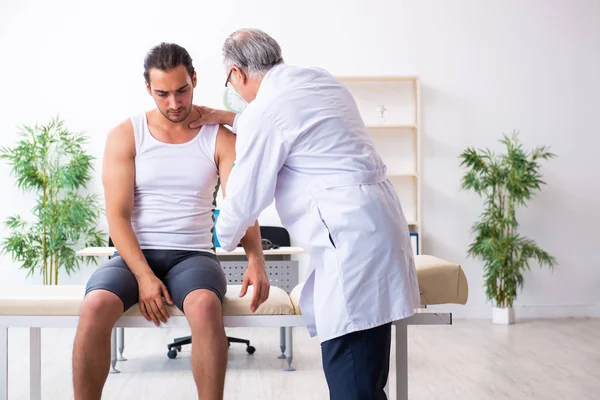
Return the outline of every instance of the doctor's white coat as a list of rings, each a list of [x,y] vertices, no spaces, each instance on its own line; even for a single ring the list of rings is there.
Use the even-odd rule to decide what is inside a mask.
[[[407,221],[394,188],[386,176],[386,167],[377,153],[351,94],[332,75],[320,69],[278,65],[265,76],[256,97],[236,119],[233,130],[237,133],[236,162],[227,184],[227,196],[222,204],[216,226],[216,233],[221,246],[227,251],[233,250],[261,212],[274,201],[283,225],[310,255],[311,259],[308,277],[301,295],[300,306],[311,336],[318,335],[320,342],[411,316],[419,305],[419,292]]]

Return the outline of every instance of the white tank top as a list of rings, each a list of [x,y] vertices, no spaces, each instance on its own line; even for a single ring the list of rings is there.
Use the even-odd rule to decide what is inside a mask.
[[[170,144],[159,141],[149,131],[146,113],[131,118],[134,130],[136,148],[134,202],[131,223],[141,249],[165,249],[203,251],[214,253],[213,233],[214,223],[214,213],[218,188],[218,172],[214,158],[218,125],[204,125],[193,139],[183,144]]]

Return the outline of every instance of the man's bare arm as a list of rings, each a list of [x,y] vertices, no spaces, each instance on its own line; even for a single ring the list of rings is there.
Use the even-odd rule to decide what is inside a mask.
[[[140,309],[148,320],[152,319],[158,325],[159,319],[165,322],[168,315],[162,303],[161,294],[170,304],[172,302],[166,288],[150,268],[142,252],[132,227],[131,222],[134,200],[134,186],[135,168],[134,164],[135,150],[135,144],[132,124],[129,120],[120,124],[109,133],[106,143],[103,161],[102,180],[104,188],[105,203],[110,235],[120,255],[134,275],[140,287]]]
[[[266,273],[265,267],[264,254],[262,249],[260,228],[257,220],[254,225],[248,228],[245,235],[241,240],[249,262],[248,271],[244,279],[240,296],[244,296],[246,292],[248,284],[254,285],[254,292],[250,310],[254,312],[262,302],[268,298],[270,287]],[[235,159],[235,143],[236,137],[231,131],[224,127],[220,126],[217,138],[215,160],[218,168],[221,181],[221,188],[223,192],[223,197],[226,197],[226,188],[228,179],[233,167]]]
[[[216,148],[216,155],[215,159],[219,172],[223,197],[226,197],[226,188],[227,182],[235,161],[235,135],[226,128],[221,126],[217,135]],[[254,259],[264,259],[261,242],[260,229],[257,220],[255,225],[248,228],[246,235],[242,238],[241,243],[244,248],[249,260]]]
[[[134,201],[134,164],[135,148],[133,132],[133,128],[130,121],[125,121],[110,132],[107,139],[103,161],[102,182],[103,182],[107,216],[110,235],[121,256],[137,279],[147,274],[152,274],[140,247],[131,225],[131,218]]]

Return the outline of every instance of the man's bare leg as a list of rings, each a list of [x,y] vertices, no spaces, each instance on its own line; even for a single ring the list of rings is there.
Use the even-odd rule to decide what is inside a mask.
[[[192,368],[194,377],[198,390],[199,400],[223,400],[228,347],[222,317],[221,303],[215,293],[209,290],[198,289],[192,292],[186,296],[183,307],[192,331]]]
[[[111,330],[115,322],[123,314],[123,303],[117,295],[109,291],[103,290],[93,290],[85,297],[80,312],[80,317],[74,343],[73,354],[73,374],[74,396],[75,400],[100,400],[103,388],[109,372],[110,356],[110,344]]]

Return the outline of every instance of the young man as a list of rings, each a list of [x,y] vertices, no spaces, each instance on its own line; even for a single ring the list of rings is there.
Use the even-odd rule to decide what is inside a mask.
[[[95,272],[88,282],[74,345],[73,370],[75,399],[100,399],[109,369],[110,357],[110,331],[117,319],[128,309],[138,302],[142,314],[157,325],[168,320],[169,315],[162,298],[184,312],[190,324],[193,339],[192,368],[200,399],[222,399],[228,348],[221,313],[221,303],[226,293],[226,280],[213,246],[213,214],[219,179],[225,196],[225,187],[235,159],[235,135],[220,125],[206,125],[199,129],[189,129],[189,123],[200,116],[192,107],[196,76],[191,58],[185,49],[175,44],[162,43],[149,51],[144,62],[144,74],[147,90],[158,108],[128,118],[108,134],[103,163],[103,181],[109,230],[117,251],[114,257]],[[241,294],[245,295],[247,285],[255,285],[251,308],[253,312],[268,297],[269,286],[261,244],[259,227],[256,222],[245,234],[241,242],[248,256],[249,264]]]

